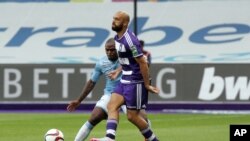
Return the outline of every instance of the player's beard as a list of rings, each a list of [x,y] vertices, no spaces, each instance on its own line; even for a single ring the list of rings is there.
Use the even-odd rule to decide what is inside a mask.
[[[122,25],[114,25],[113,23],[112,28],[112,30],[118,32],[122,31],[123,27]]]

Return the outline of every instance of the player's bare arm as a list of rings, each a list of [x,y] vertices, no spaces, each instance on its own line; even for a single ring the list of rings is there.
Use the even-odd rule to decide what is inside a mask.
[[[75,111],[76,108],[80,106],[81,103],[88,95],[93,89],[95,86],[95,82],[94,82],[91,80],[89,80],[86,85],[83,89],[81,94],[79,98],[70,102],[68,106],[67,105],[67,110],[70,112]]]
[[[140,67],[140,68],[143,78],[145,86],[148,90],[149,91],[153,93],[157,94],[159,93],[159,89],[156,87],[150,85],[149,74],[149,70],[147,62],[145,58],[145,57],[142,56],[142,57],[135,58]]]

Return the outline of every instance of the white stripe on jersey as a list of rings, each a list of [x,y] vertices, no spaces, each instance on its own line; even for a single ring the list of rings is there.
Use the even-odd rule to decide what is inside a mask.
[[[125,36],[126,40],[129,46],[129,47],[133,46],[133,43],[127,31],[125,34]]]
[[[117,51],[122,52],[126,52],[125,47],[124,45],[116,41],[115,42],[115,47]]]
[[[131,75],[132,73],[132,71],[124,71],[123,69],[122,74],[125,75]]]
[[[121,83],[125,84],[138,83],[142,83],[143,81],[144,80],[137,81],[133,81],[125,80],[121,78],[120,81]]]
[[[132,82],[127,80],[122,79],[119,81],[124,84],[130,84]]]
[[[123,65],[129,65],[129,61],[128,58],[120,58],[119,56],[118,60],[119,58],[119,63]]]

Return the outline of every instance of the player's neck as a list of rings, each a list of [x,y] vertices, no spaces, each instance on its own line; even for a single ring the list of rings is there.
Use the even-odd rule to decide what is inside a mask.
[[[126,29],[124,29],[118,32],[117,33],[119,40],[122,36],[123,38],[124,33],[128,30]]]

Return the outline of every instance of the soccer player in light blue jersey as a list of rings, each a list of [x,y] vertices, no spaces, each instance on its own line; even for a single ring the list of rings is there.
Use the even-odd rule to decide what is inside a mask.
[[[92,138],[91,141],[115,141],[116,133],[119,117],[119,109],[121,105],[125,104],[127,108],[127,116],[128,120],[136,126],[140,131],[147,141],[159,141],[155,135],[146,121],[140,114],[140,110],[146,108],[148,101],[148,92],[159,94],[159,88],[155,87],[150,84],[149,71],[148,65],[146,60],[143,56],[142,47],[141,49],[140,43],[136,36],[132,32],[128,30],[128,25],[130,20],[129,16],[126,12],[122,11],[118,11],[113,17],[112,28],[117,34],[115,37],[117,52],[118,50],[119,61],[122,67],[122,75],[121,79],[111,96],[110,101],[108,105],[108,117],[106,129],[106,137],[102,138]]]
[[[119,72],[116,73],[115,71],[120,65],[118,61],[118,58],[115,46],[115,42],[113,38],[109,38],[111,39],[108,39],[105,45],[106,56],[102,57],[99,61],[97,61],[93,72],[91,78],[83,89],[81,94],[79,98],[75,100],[71,101],[67,107],[67,110],[71,112],[75,110],[93,89],[101,76],[105,74],[105,83],[104,94],[96,104],[93,110],[89,119],[82,126],[78,132],[76,136],[74,141],[83,141],[86,139],[93,128],[95,126],[102,121],[102,120],[107,119],[107,105],[110,99],[112,93],[115,87],[119,81],[121,74],[120,76]],[[125,113],[126,108],[127,107],[123,108],[122,108]]]

